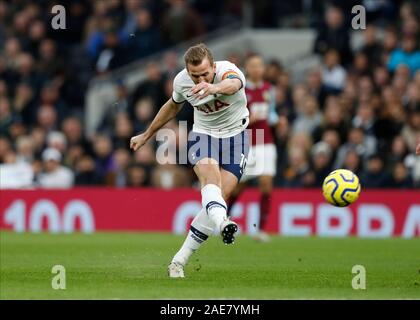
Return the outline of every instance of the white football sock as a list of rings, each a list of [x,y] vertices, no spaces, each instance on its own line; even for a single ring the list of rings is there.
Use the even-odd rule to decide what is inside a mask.
[[[227,209],[227,205],[224,199],[223,200],[221,189],[217,185],[213,184],[207,184],[201,189],[202,199],[202,203],[203,207],[206,211],[209,218],[214,224],[219,231],[221,225],[223,221],[227,219],[227,215],[226,213]]]
[[[193,220],[191,224],[190,230],[181,248],[175,255],[172,260],[172,261],[180,264],[184,266],[186,265],[190,257],[203,243],[213,232],[214,226],[208,217],[206,213],[205,209],[201,209],[200,211]]]

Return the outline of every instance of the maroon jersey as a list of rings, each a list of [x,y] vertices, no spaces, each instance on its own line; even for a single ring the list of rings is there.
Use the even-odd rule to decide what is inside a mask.
[[[256,85],[248,81],[245,90],[247,98],[247,106],[249,110],[251,115],[256,115],[260,119],[248,126],[252,133],[251,145],[262,144],[267,144],[274,143],[274,139],[272,133],[268,120],[270,112],[270,106],[273,102],[274,97],[272,93],[273,89],[271,84],[265,81],[264,81],[257,85]],[[264,129],[263,135],[264,137],[263,141],[256,141],[257,139],[256,129]]]

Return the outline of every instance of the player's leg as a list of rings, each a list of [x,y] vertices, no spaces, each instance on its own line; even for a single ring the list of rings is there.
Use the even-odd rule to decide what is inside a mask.
[[[214,228],[213,224],[208,217],[206,211],[202,208],[192,221],[188,234],[183,244],[180,249],[175,255],[172,260],[168,268],[169,276],[174,278],[179,277],[184,277],[183,268],[187,263],[192,254],[202,245],[213,232]]]
[[[255,163],[255,158],[254,154],[255,152],[251,146],[249,149],[246,165],[245,169],[244,167],[244,172],[240,179],[240,181],[231,193],[231,194],[228,200],[226,200],[228,204],[228,216],[230,216],[230,212],[232,209],[233,205],[234,205],[241,194],[245,189],[248,185],[249,181],[255,177],[252,172],[256,169],[254,169]]]
[[[220,227],[223,222],[227,217],[226,213],[227,209],[227,205],[222,195],[220,167],[217,161],[211,158],[206,158],[201,160],[194,166],[194,170],[200,182],[201,188],[202,204],[209,218],[214,224],[216,228]]]
[[[215,228],[220,231],[225,243],[229,243],[233,242],[233,235],[237,230],[236,224],[228,221],[226,211],[226,204],[224,196],[222,193],[222,177],[218,162],[213,159],[205,158],[196,163],[194,169],[202,187],[202,201],[203,207],[193,220],[191,224],[189,232],[183,244],[180,249],[173,258],[171,263],[168,268],[169,276],[173,278],[184,278],[184,272],[183,270],[190,257],[207,239],[213,232]],[[237,183],[237,178],[231,174],[234,180],[234,184],[228,179],[224,178],[225,183],[228,187],[229,193]]]
[[[187,236],[179,251],[174,256],[171,263],[168,268],[169,276],[173,278],[184,277],[184,267],[187,263],[190,257],[204,242],[212,233],[215,227],[220,229],[222,224],[226,218],[226,203],[222,197],[221,186],[221,179],[219,166],[216,160],[209,158],[203,158],[195,164],[194,169],[202,187],[201,191],[202,195],[202,203],[203,207],[192,222]]]
[[[227,201],[237,192],[238,188],[240,185],[240,183],[238,183],[238,179],[233,173],[222,168],[221,171],[222,191],[223,198]]]
[[[228,199],[224,198],[227,203],[227,213],[228,217],[230,217],[232,208],[237,201],[237,200],[247,186],[247,182],[245,181],[237,184],[237,185],[231,193]],[[223,184],[223,177],[222,179],[222,186]]]
[[[222,192],[224,199],[229,203],[228,210],[233,204],[235,200],[246,186],[246,182],[240,183],[242,177],[246,167],[247,159],[249,152],[249,146],[248,135],[246,131],[245,131],[231,138],[227,138],[225,142],[229,142],[223,149],[224,154],[227,154],[230,159],[228,162],[222,161],[221,168]],[[237,230],[237,226],[230,236],[233,243],[234,240],[234,236]]]
[[[271,206],[271,195],[273,187],[273,182],[276,171],[277,152],[274,144],[265,144],[258,147],[264,149],[257,151],[264,156],[259,159],[261,164],[264,166],[260,168],[261,174],[258,178],[258,183],[260,194],[260,202],[259,204],[260,208],[259,231],[255,239],[266,242],[270,239],[265,231],[266,223],[267,222]]]
[[[257,237],[258,240],[266,241],[268,238],[265,232],[265,228],[271,206],[271,194],[273,186],[273,176],[263,175],[258,178],[259,191],[261,192],[260,198],[260,202],[259,204],[260,208],[259,229],[260,233]]]
[[[171,278],[184,278],[184,267],[193,253],[202,245],[213,232],[215,224],[210,218],[204,205],[200,212],[194,218],[187,236],[179,251],[176,253],[168,267],[168,273]],[[225,203],[225,200],[231,195],[238,183],[238,178],[230,172],[223,169],[218,169],[218,175],[220,178],[213,180],[206,178],[202,171],[210,171],[214,169],[211,167],[204,167],[199,165],[196,171],[201,183],[207,185],[207,182],[212,182],[221,186],[220,191],[221,198],[217,199],[221,204]],[[230,243],[234,241],[234,235],[237,230],[236,224],[227,219],[225,214],[224,220],[220,222],[219,230],[226,243]]]
[[[202,201],[203,207],[192,222],[189,232],[181,248],[175,255],[171,263],[168,268],[169,277],[184,277],[183,267],[186,265],[190,257],[204,242],[213,232],[214,228],[221,228],[221,224],[226,218],[226,204],[221,192],[221,181],[220,170],[216,155],[218,155],[218,140],[216,144],[214,139],[206,135],[191,132],[189,136],[188,155],[190,163],[193,167],[202,187]],[[209,158],[212,156],[216,159]]]

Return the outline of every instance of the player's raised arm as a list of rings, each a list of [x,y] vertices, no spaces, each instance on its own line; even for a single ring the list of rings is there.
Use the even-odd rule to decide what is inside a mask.
[[[243,87],[243,81],[237,71],[232,70],[228,70],[223,76],[223,80],[217,84],[213,84],[206,82],[202,82],[196,85],[192,89],[192,93],[198,95],[198,99],[203,99],[209,95],[216,94],[233,95]]]
[[[211,84],[204,82],[198,84],[192,88],[192,94],[198,94],[200,99],[204,98],[212,94],[219,94],[232,95],[242,88],[242,81],[238,78],[228,78],[217,84]]]
[[[150,125],[144,133],[138,135],[131,138],[130,143],[130,148],[136,151],[141,147],[161,128],[168,122],[175,117],[182,107],[182,103],[180,104],[177,103],[171,98],[164,104],[155,117]]]

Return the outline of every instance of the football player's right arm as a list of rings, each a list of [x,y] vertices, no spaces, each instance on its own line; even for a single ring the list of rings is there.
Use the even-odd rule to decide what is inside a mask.
[[[420,155],[420,143],[419,143],[416,148],[416,154],[419,155]]]
[[[131,138],[130,143],[130,148],[136,151],[146,143],[156,132],[177,115],[177,113],[181,110],[183,103],[177,104],[171,97],[161,108],[158,113],[155,117],[150,125],[144,133],[138,135]]]

